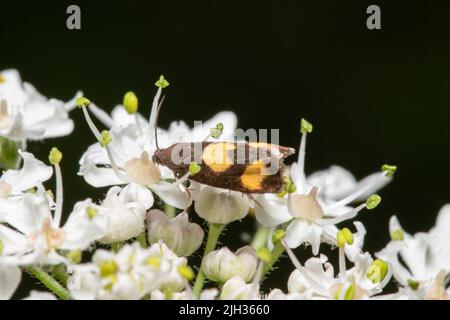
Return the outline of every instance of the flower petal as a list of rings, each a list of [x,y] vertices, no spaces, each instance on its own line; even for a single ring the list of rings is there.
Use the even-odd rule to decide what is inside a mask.
[[[20,269],[16,266],[9,266],[1,264],[0,265],[0,300],[5,300],[10,299],[16,290],[20,282],[21,278],[21,273]]]
[[[23,159],[23,167],[19,170],[8,170],[2,175],[1,180],[11,185],[12,189],[12,193],[21,192],[30,189],[47,180],[52,176],[53,170],[51,166],[47,166],[41,161],[36,159],[33,154],[26,152],[19,151],[19,152]]]
[[[287,208],[287,202],[286,198],[281,198],[276,195],[272,194],[267,194],[263,195],[256,196],[255,201],[255,215],[258,222],[265,226],[273,227],[279,225],[293,219],[289,212]]]

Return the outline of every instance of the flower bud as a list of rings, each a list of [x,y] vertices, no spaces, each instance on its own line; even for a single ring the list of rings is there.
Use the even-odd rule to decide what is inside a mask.
[[[197,224],[189,222],[187,213],[183,212],[179,214],[171,220],[160,210],[155,209],[148,212],[147,215],[148,239],[151,244],[156,243],[161,240],[173,251],[180,256],[189,256],[197,250],[201,245],[203,241],[204,235],[203,229]]]
[[[85,97],[79,97],[77,98],[76,98],[75,102],[76,106],[80,108],[89,106],[91,103],[91,101]]]
[[[50,152],[49,155],[49,160],[50,164],[55,165],[60,163],[62,159],[63,156],[61,152],[55,147],[53,147]]]
[[[352,232],[347,228],[343,228],[342,230],[338,230],[337,235],[337,243],[340,248],[343,248],[346,244],[351,245],[353,244],[354,240]]]
[[[212,128],[210,131],[211,136],[216,139],[219,139],[223,132],[224,128],[224,127],[223,123],[219,123],[215,126],[217,127]]]
[[[272,243],[274,244],[276,244],[282,241],[285,236],[285,231],[282,229],[278,229],[274,231],[272,235]]]
[[[179,274],[185,279],[189,281],[192,281],[195,277],[194,271],[193,271],[191,267],[181,265],[183,266],[179,266],[178,269]]]
[[[303,118],[302,117],[300,125],[301,129],[300,130],[302,134],[311,133],[313,130],[313,125],[305,119]]]
[[[216,282],[223,283],[235,276],[238,276],[247,282],[251,281],[256,271],[258,259],[254,250],[251,246],[246,246],[233,253],[226,247],[221,248],[206,255],[203,262],[203,270],[207,278]]]
[[[373,282],[374,284],[377,283],[381,282],[385,277],[387,273],[389,267],[387,263],[384,261],[380,259],[375,259],[368,268],[367,271],[367,278]]]
[[[194,162],[191,162],[189,166],[189,174],[190,176],[194,176],[195,175],[201,171],[201,166]]]
[[[379,205],[381,201],[381,197],[379,195],[375,194],[374,194],[370,196],[369,197],[366,202],[366,208],[369,210],[371,210],[375,208]]]
[[[223,285],[220,297],[220,300],[245,300],[249,299],[252,292],[253,288],[252,284],[246,284],[244,280],[237,276],[235,276],[229,280]]]
[[[169,82],[167,81],[163,75],[161,75],[157,82],[156,81],[155,85],[160,88],[167,88],[165,87],[169,86]]]
[[[132,91],[125,93],[123,100],[123,105],[128,114],[134,114],[137,112],[138,108],[138,99],[134,92],[130,92]]]
[[[222,224],[227,224],[233,221],[242,219],[249,213],[249,202],[247,198],[242,196],[242,194],[228,190],[224,190],[207,186],[201,189],[195,200],[195,210],[200,217],[211,223]]]
[[[142,204],[135,202],[129,202],[122,199],[119,195],[122,189],[119,187],[112,187],[108,192],[106,197],[102,204],[97,208],[98,212],[106,217],[106,231],[104,236],[98,241],[104,244],[109,244],[128,240],[137,236],[144,230],[145,208]]]
[[[106,130],[105,130],[101,132],[99,140],[100,145],[103,147],[107,146],[112,140],[112,137],[110,133]]]
[[[381,171],[384,172],[387,177],[392,177],[397,170],[397,166],[393,165],[384,164],[381,168]]]

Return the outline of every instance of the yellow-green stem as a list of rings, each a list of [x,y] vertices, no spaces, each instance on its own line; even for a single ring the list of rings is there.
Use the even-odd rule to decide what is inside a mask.
[[[44,285],[46,287],[51,291],[59,298],[63,300],[70,300],[71,298],[69,293],[59,282],[46,272],[39,267],[35,266],[28,266],[26,271],[42,282]]]
[[[223,230],[225,225],[219,224],[215,224],[209,223],[209,229],[207,241],[200,268],[197,275],[195,283],[193,289],[193,293],[196,298],[199,297],[204,285],[205,279],[205,275],[203,271],[203,263],[205,256],[216,248],[217,242]]]

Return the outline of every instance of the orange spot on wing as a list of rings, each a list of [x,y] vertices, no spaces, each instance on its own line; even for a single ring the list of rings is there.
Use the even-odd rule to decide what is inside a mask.
[[[252,164],[249,164],[246,168],[240,179],[242,186],[249,190],[254,191],[262,189],[262,184],[266,176],[266,175],[262,174],[267,170],[266,166],[262,160],[259,160]]]
[[[220,173],[226,171],[230,166],[234,164],[233,158],[229,156],[229,151],[235,150],[235,145],[231,143],[212,143],[205,147],[202,155],[202,159],[209,168],[216,173]]]

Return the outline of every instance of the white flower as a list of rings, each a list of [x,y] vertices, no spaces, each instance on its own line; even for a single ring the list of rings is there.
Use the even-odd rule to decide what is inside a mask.
[[[355,258],[355,266],[349,270],[341,270],[339,277],[335,276],[333,266],[327,262],[327,257],[323,255],[318,258],[314,257],[307,260],[303,267],[288,249],[288,253],[297,268],[292,273],[288,282],[288,287],[289,293],[297,293],[312,299],[333,299],[344,300],[367,299],[380,292],[383,287],[389,282],[391,273],[384,269],[380,278],[373,281],[368,278],[372,276],[371,270],[379,264],[374,263],[369,254],[361,254]],[[383,267],[388,267],[384,264]]]
[[[195,212],[202,218],[211,223],[222,224],[227,224],[234,221],[243,219],[249,212],[250,204],[248,198],[241,193],[233,191],[206,186],[203,186],[195,197]]]
[[[8,198],[0,198],[0,213],[8,226],[0,223],[0,240],[3,244],[3,251],[0,255],[0,258],[11,263],[24,265],[33,263],[46,264],[68,263],[67,259],[61,254],[60,250],[84,250],[93,242],[103,236],[105,222],[99,217],[90,218],[86,212],[92,204],[90,200],[77,203],[65,224],[61,227],[56,224],[52,215],[47,193],[39,190],[35,194],[25,193],[20,199]]]
[[[173,173],[165,166],[157,167],[151,159],[157,147],[155,133],[156,117],[161,90],[160,86],[153,102],[151,113],[148,122],[137,113],[130,115],[121,105],[115,108],[111,117],[94,105],[90,104],[90,110],[109,127],[112,140],[104,149],[99,143],[91,145],[81,158],[79,174],[83,176],[88,183],[96,187],[124,184],[134,184],[141,194],[146,195],[147,210],[154,201],[149,188],[166,203],[176,208],[185,209],[191,204],[191,197],[182,184],[167,183],[164,179],[173,178]],[[157,128],[159,145],[167,147],[174,143],[191,140],[191,142],[203,139],[218,122],[223,122],[227,136],[236,129],[236,116],[230,112],[224,112],[217,115],[200,127],[189,129],[184,122],[172,123],[168,131]],[[98,132],[84,108],[85,116],[97,137]]]
[[[310,244],[314,255],[318,254],[322,239],[331,244],[336,244],[335,231],[335,225],[353,218],[364,208],[373,209],[379,202],[381,198],[376,195],[370,196],[366,202],[354,208],[347,206],[352,202],[371,191],[386,183],[395,170],[395,167],[386,167],[382,172],[372,175],[362,183],[358,184],[359,188],[354,190],[352,194],[347,195],[344,199],[337,201],[331,201],[329,196],[321,197],[318,186],[311,186],[306,179],[304,171],[306,135],[307,131],[302,127],[303,133],[300,146],[298,162],[291,167],[291,176],[296,190],[281,198],[274,195],[261,195],[256,198],[255,212],[257,220],[263,225],[273,227],[291,221],[287,227],[284,241],[291,248],[297,247],[304,243]],[[337,181],[329,184],[340,185]],[[317,178],[310,181],[317,182]]]
[[[92,259],[92,263],[70,266],[69,271],[71,275],[68,281],[68,288],[73,298],[78,299],[139,299],[157,290],[168,294],[182,290],[185,285],[185,279],[178,273],[179,266],[186,266],[186,259],[178,257],[162,243],[155,244],[145,250],[137,242],[132,245],[125,245],[116,253],[104,250],[97,250]]]
[[[146,208],[140,200],[141,199],[137,191],[133,190],[133,186],[128,185],[123,189],[117,186],[112,187],[109,189],[105,198],[101,205],[95,207],[98,216],[104,218],[106,222],[106,231],[103,236],[98,241],[106,244],[124,241],[128,240],[137,236],[144,231]]]
[[[189,256],[197,250],[201,245],[203,241],[204,235],[203,229],[197,224],[189,222],[188,213],[184,211],[171,220],[167,217],[165,213],[160,210],[155,209],[149,211],[147,214],[148,238],[150,243],[155,243],[161,240],[172,250],[179,256]]]
[[[113,129],[111,132],[112,140],[108,146],[111,151],[101,147],[98,143],[90,146],[80,160],[80,168],[79,175],[82,175],[88,183],[96,187],[101,187],[115,185],[126,185],[133,189],[141,202],[145,205],[146,209],[150,208],[153,205],[154,199],[151,191],[158,195],[164,202],[177,208],[184,209],[190,205],[190,195],[184,190],[180,190],[180,187],[162,180],[163,174],[159,168],[154,164],[150,158],[148,150],[142,151],[142,148],[133,149],[133,142],[141,138],[128,136],[131,131],[126,129],[122,131]]]
[[[69,118],[68,113],[74,106],[74,99],[66,103],[56,99],[49,99],[43,96],[29,83],[22,83],[19,73],[15,70],[5,70],[0,73],[0,135],[11,140],[20,141],[50,138],[68,135],[72,132],[74,126],[73,121]]]
[[[411,298],[420,299],[450,299],[450,289],[445,288],[446,277],[450,271],[450,232],[450,205],[446,205],[441,210],[438,215],[435,226],[427,233],[418,233],[413,236],[407,233],[403,230],[395,216],[390,219],[390,233],[393,240],[381,251],[376,254],[379,258],[389,261],[393,266],[393,273],[396,280],[404,287],[411,287],[406,291]]]
[[[236,276],[238,276],[245,281],[248,282],[252,280],[256,271],[258,260],[254,249],[249,246],[245,246],[236,251],[236,253],[231,252],[226,246],[218,250],[212,251],[205,256],[202,267],[206,277],[215,282],[223,283]]]
[[[230,279],[223,285],[222,290],[220,296],[220,300],[246,300],[251,299],[254,291],[253,284],[247,284],[243,279],[238,276],[235,276]]]
[[[23,160],[23,164],[21,170],[15,170],[11,169],[4,172],[0,179],[0,198],[13,197],[17,197],[22,195],[24,191],[26,191],[36,187],[42,188],[42,183],[50,178],[53,172],[52,167],[46,165],[41,161],[36,159],[33,154],[19,150],[19,153]]]
[[[0,300],[6,300],[10,299],[16,290],[19,285],[21,278],[21,272],[18,266],[12,265],[3,264],[0,256]],[[1,256],[1,251],[0,254]]]
[[[320,188],[322,198],[326,201],[337,201],[353,194],[357,191],[359,195],[353,200],[354,202],[363,201],[371,195],[392,181],[392,177],[386,177],[386,179],[379,179],[379,173],[374,173],[369,175],[359,181],[357,181],[351,172],[337,165],[334,165],[325,170],[314,172],[306,178],[308,186],[316,186]],[[295,162],[291,167],[292,180],[296,181],[300,180],[298,172],[298,166]],[[364,190],[364,192],[358,192],[360,190]]]

